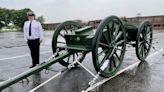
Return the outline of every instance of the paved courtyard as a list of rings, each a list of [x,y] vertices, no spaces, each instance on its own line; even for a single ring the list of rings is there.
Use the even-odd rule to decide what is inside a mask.
[[[120,74],[114,78],[103,84],[90,91],[92,92],[164,92],[164,57],[160,54],[164,52],[156,53],[159,52],[152,49],[151,50],[150,56],[147,60],[147,62],[142,62]],[[19,33],[12,32],[10,33],[0,33],[0,82],[1,82],[8,79],[13,77],[29,69],[29,67],[31,64],[31,59],[29,53],[30,53],[26,43],[24,41],[23,36],[21,32]],[[79,92],[87,88],[88,87],[88,83],[92,78],[92,76],[81,67],[79,65],[79,67],[67,71],[60,76],[54,79],[36,91],[37,92]],[[38,74],[33,75],[29,77],[28,76],[29,81],[28,83],[25,79],[24,82],[25,83],[19,82],[11,86],[3,91],[1,92],[27,92],[41,83],[45,81],[54,75],[64,67],[57,63],[52,66],[51,66],[54,71],[45,72],[44,70]],[[40,61],[42,62],[50,56],[52,55],[51,45],[51,41],[53,33],[53,32],[49,31],[45,31],[45,39],[41,45],[41,52]],[[127,50],[125,54],[125,58],[122,67],[122,69],[127,67],[139,61],[136,57],[135,53],[135,49],[133,47],[127,46]],[[162,51],[162,48],[164,48],[164,32],[154,32],[154,37],[153,46],[158,50]],[[82,63],[94,73],[96,74],[96,73],[93,66],[91,54],[90,52]],[[99,81],[105,79],[101,77]]]

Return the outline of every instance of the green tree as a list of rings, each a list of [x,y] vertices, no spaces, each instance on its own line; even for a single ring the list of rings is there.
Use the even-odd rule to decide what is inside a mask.
[[[41,24],[45,22],[45,20],[43,16],[39,16],[38,18],[37,16],[37,19]]]
[[[3,28],[1,27],[6,26],[10,23],[12,15],[10,10],[5,8],[1,8],[0,6],[0,28]]]
[[[0,6],[0,29],[5,26],[7,26],[11,23],[18,27],[22,28],[24,24],[24,23],[27,19],[27,12],[29,11],[33,11],[31,9],[27,8],[22,9],[18,10],[11,9],[1,8]],[[43,16],[40,16],[36,19],[42,23],[45,21],[45,20]]]
[[[12,13],[12,23],[17,26],[22,27],[23,27],[24,22],[27,20],[27,12],[30,11],[31,11],[31,9],[25,8],[26,9],[17,10],[13,10]]]
[[[11,23],[19,27],[22,27],[25,20],[27,20],[27,14],[25,14],[29,11],[31,11],[31,9],[27,8],[19,10],[10,9],[12,10],[4,8],[2,8],[0,7],[0,28],[4,27],[5,26],[9,26],[7,25]]]

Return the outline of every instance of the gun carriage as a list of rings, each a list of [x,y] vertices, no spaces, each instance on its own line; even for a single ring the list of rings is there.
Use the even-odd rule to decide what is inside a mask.
[[[69,67],[73,65],[76,66],[79,64],[81,64],[87,54],[90,53],[92,54],[92,59],[94,67],[98,74],[104,77],[110,77],[117,73],[117,72],[121,66],[123,61],[126,48],[126,44],[130,42],[133,42],[133,47],[135,47],[136,53],[137,58],[142,61],[146,61],[145,60],[149,53],[152,45],[153,32],[152,31],[152,26],[150,22],[146,20],[139,24],[134,25],[124,21],[121,19],[115,16],[110,16],[101,21],[102,22],[98,25],[97,29],[93,29],[93,27],[91,26],[82,27],[81,25],[73,21],[67,21],[62,23],[55,29],[52,40],[52,49],[54,54],[48,59],[46,63],[41,64],[11,79],[5,81],[0,84],[0,91],[21,80],[33,74],[41,71],[48,68],[52,65],[58,62],[62,65],[66,67]],[[95,78],[96,79],[97,77],[92,74]]]

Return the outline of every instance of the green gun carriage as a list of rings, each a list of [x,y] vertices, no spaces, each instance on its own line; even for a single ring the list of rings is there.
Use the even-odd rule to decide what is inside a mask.
[[[144,61],[148,55],[152,44],[152,34],[153,36],[152,30],[152,26],[150,22],[146,20],[141,23],[141,24],[137,25],[133,25],[124,21],[119,18],[115,16],[110,16],[106,18],[98,25],[97,29],[93,29],[93,27],[91,26],[82,27],[78,23],[71,21],[67,21],[61,24],[55,29],[52,42],[52,48],[54,53],[55,53],[57,48],[59,52],[57,56],[61,55],[64,53],[68,52],[72,53],[71,55],[64,59],[59,61],[59,63],[66,67],[80,55],[82,56],[79,60],[81,63],[87,53],[92,52],[92,58],[95,69],[98,72],[100,72],[100,75],[104,77],[109,77],[115,74],[119,69],[122,63],[124,56],[126,48],[126,44],[129,42],[133,42],[133,45],[136,49],[136,54],[139,60]],[[100,68],[105,67],[103,70]],[[103,64],[105,63],[106,65]]]
[[[93,29],[93,27],[89,26],[83,27],[79,24],[73,21],[68,21],[64,22],[57,27],[54,32],[52,42],[52,49],[54,54],[48,59],[44,61],[46,61],[46,62],[39,65],[20,74],[12,78],[7,80],[0,83],[0,92],[4,89],[19,81],[28,77],[29,76],[39,72],[43,70],[43,69],[47,69],[52,65],[58,62],[62,65],[66,67],[63,71],[58,72],[56,76],[57,76],[66,70],[73,67],[78,65],[79,64],[89,72],[95,78],[88,85],[92,85],[98,77],[100,75],[104,77],[110,77],[117,73],[117,72],[122,64],[122,60],[123,61],[127,43],[131,42],[135,43],[133,45],[136,49],[136,54],[139,60],[144,61],[148,55],[152,44],[153,33],[152,30],[152,26],[150,22],[146,20],[141,23],[142,24],[137,25],[133,25],[124,21],[119,18],[115,16],[110,16],[106,18],[98,25],[97,29]],[[92,53],[92,58],[95,69],[98,73],[95,75],[85,68],[81,63],[84,59],[87,53],[91,53],[90,52]]]

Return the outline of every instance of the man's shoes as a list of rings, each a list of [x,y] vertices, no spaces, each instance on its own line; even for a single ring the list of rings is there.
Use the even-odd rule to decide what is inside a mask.
[[[36,66],[37,65],[32,65],[28,68],[32,68]]]

